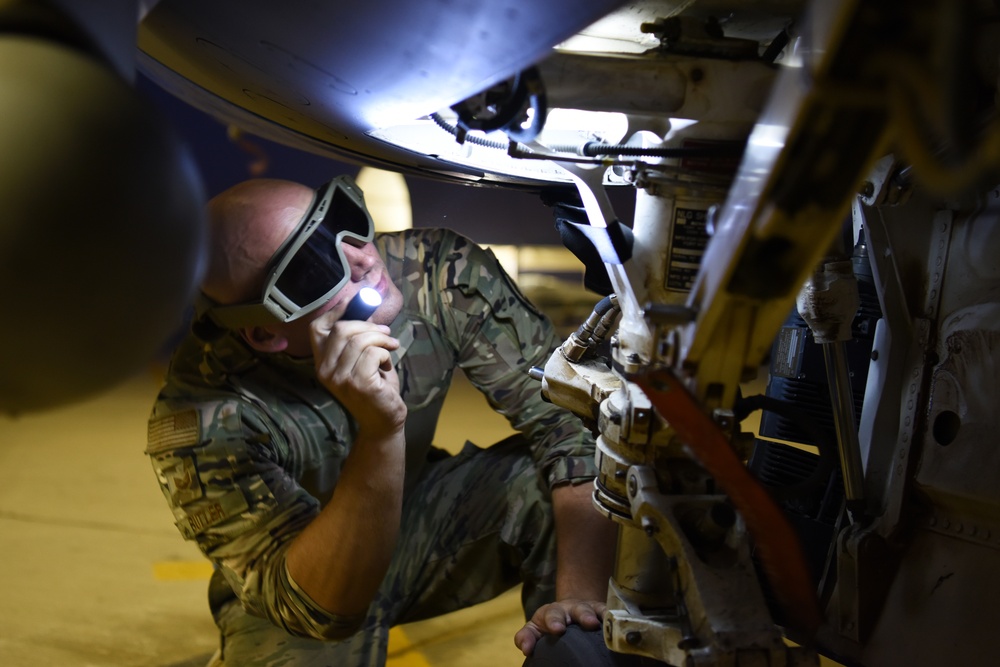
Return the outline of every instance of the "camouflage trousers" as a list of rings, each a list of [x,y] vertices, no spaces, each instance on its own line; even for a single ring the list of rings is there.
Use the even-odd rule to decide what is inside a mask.
[[[515,436],[483,450],[468,442],[461,453],[428,464],[404,503],[400,535],[390,567],[368,613],[363,629],[348,640],[333,642],[295,637],[266,621],[246,614],[238,602],[228,604],[215,618],[222,634],[223,659],[227,667],[322,667],[334,666],[369,667],[385,665],[389,631],[392,626],[437,616],[486,601],[522,582],[522,603],[527,616],[540,606],[555,599],[555,537],[549,496],[529,455],[527,443],[519,436]]]

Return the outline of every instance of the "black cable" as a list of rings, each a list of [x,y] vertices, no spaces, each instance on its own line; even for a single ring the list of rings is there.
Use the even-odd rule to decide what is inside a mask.
[[[460,142],[460,143],[467,142],[482,146],[507,151],[510,144],[493,141],[476,135],[472,135],[465,133]],[[458,127],[447,122],[440,114],[435,112],[430,115],[431,119],[440,127],[457,138],[459,137],[460,132]]]
[[[783,29],[770,43],[761,56],[761,61],[768,63],[773,63],[781,52],[787,45],[790,41],[790,37],[787,30]]]
[[[694,148],[681,147],[665,148],[632,146],[625,144],[612,145],[595,142],[588,142],[579,149],[581,155],[592,157],[607,155],[628,156],[646,156],[668,158],[733,158],[741,156],[744,150],[745,145],[729,142],[717,145]]]
[[[745,146],[726,144],[694,148],[663,148],[634,146],[623,144],[609,144],[597,142],[589,142],[579,146],[560,145],[551,147],[553,151],[591,157],[614,155],[621,156],[642,156],[668,158],[736,158],[741,156]],[[461,136],[460,143],[467,142],[484,147],[507,151],[513,157],[519,157],[519,153],[527,152],[531,150],[520,146],[514,151],[510,151],[510,144],[491,140],[475,135],[464,133],[455,125],[448,123],[439,113],[435,112],[429,116],[437,125],[457,138]]]

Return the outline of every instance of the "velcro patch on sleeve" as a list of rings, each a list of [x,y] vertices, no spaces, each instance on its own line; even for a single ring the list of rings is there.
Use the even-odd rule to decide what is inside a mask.
[[[166,480],[167,491],[170,495],[170,499],[173,506],[182,506],[199,499],[204,495],[203,490],[194,461],[191,457],[179,456],[173,467],[162,471],[162,478]]]
[[[224,520],[249,510],[249,506],[241,490],[237,488],[231,490],[220,497],[213,499],[206,503],[196,503],[189,505],[184,508],[185,515],[176,522],[177,527],[186,539],[192,539],[199,534]]]
[[[191,409],[150,420],[148,424],[147,443],[146,453],[151,454],[167,450],[192,446],[198,444],[200,431],[198,410]]]

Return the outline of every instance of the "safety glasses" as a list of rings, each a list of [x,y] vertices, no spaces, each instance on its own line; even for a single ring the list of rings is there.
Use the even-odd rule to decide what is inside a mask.
[[[278,249],[269,261],[263,294],[260,302],[210,307],[206,314],[218,324],[229,329],[278,322],[290,322],[308,314],[327,302],[350,280],[351,270],[342,248],[343,241],[360,247],[374,239],[374,223],[364,203],[362,192],[349,176],[339,176],[317,190],[309,210],[293,232]]]

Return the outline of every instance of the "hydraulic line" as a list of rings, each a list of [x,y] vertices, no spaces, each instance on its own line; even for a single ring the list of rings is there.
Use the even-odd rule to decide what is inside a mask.
[[[725,144],[693,148],[687,147],[666,148],[662,147],[644,147],[625,144],[610,144],[598,142],[588,142],[581,145],[556,145],[547,147],[554,152],[589,157],[612,156],[673,158],[739,158],[746,146]],[[465,142],[484,147],[504,151],[515,158],[530,155],[533,151],[515,142],[504,143],[461,131],[457,126],[450,123],[436,111],[429,117],[442,129]],[[550,155],[545,159],[553,159]]]
[[[592,350],[601,343],[613,325],[615,319],[620,311],[616,294],[611,294],[601,299],[595,306],[591,314],[587,319],[563,344],[560,349],[566,358],[572,362],[580,361],[587,352]]]
[[[582,145],[578,150],[579,154],[586,156],[593,157],[608,155],[623,156],[642,156],[666,158],[737,158],[741,156],[745,148],[744,144],[734,144],[730,142],[724,142],[717,145],[697,147],[644,147],[625,144],[607,144],[595,142],[589,142]]]

